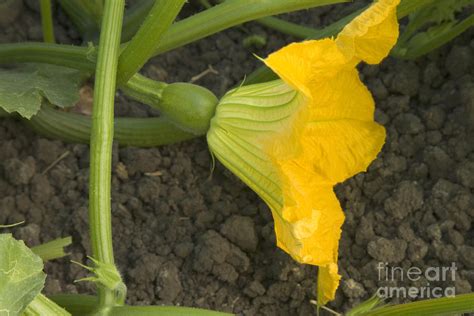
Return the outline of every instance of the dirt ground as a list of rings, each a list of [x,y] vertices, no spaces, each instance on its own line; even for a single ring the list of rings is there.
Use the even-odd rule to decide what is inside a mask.
[[[383,150],[368,170],[339,185],[336,190],[346,215],[340,247],[339,265],[342,277],[336,300],[328,306],[342,312],[368,298],[382,287],[454,287],[457,294],[470,292],[474,284],[474,231],[471,223],[474,216],[474,60],[474,33],[472,29],[445,47],[416,61],[401,61],[389,58],[379,66],[361,66],[361,75],[377,101],[376,120],[387,128],[387,139]],[[113,161],[113,229],[116,260],[128,287],[128,304],[170,304],[202,307],[244,315],[309,315],[315,312],[316,267],[298,264],[276,247],[271,215],[266,205],[247,187],[219,164],[213,173],[205,139],[198,139],[180,144],[150,149],[115,147]],[[71,257],[46,264],[47,280],[45,293],[93,293],[94,285],[72,282],[86,275],[84,269],[70,263],[70,259],[85,262],[90,251],[87,222],[88,146],[80,144],[67,144],[37,136],[22,123],[11,119],[0,119],[0,223],[12,223],[25,220],[26,224],[11,231],[31,246],[63,236],[72,236]],[[221,33],[153,59],[142,72],[149,77],[169,82],[188,81],[212,66],[219,74],[210,73],[196,82],[221,95],[261,63],[251,53],[263,56],[296,39],[276,33],[253,22]],[[41,39],[40,19],[32,0],[26,5],[15,22],[0,30],[1,43]],[[416,281],[380,278],[378,265],[385,262],[391,267],[420,268],[457,266],[456,276],[435,282],[424,277]],[[359,3],[315,9],[288,15],[288,19],[315,26],[327,25],[360,5]],[[56,10],[56,33],[61,43],[80,43],[79,35],[60,10]],[[117,103],[117,115],[146,116],[154,112],[121,96]],[[254,34],[267,36],[267,44],[261,48],[243,46],[243,39]],[[54,161],[68,151],[67,156],[47,172],[42,172]],[[185,16],[199,9],[192,3],[186,5]]]

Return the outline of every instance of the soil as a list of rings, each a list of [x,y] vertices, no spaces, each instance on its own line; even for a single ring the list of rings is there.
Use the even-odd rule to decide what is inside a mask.
[[[340,247],[339,267],[343,277],[335,301],[328,306],[342,312],[368,298],[382,287],[421,287],[430,282],[425,276],[416,281],[397,278],[388,281],[379,275],[379,262],[405,269],[456,266],[455,278],[433,283],[443,288],[454,286],[457,294],[470,292],[474,284],[474,231],[471,224],[474,217],[474,64],[474,33],[472,29],[448,45],[416,61],[402,61],[389,58],[378,66],[361,66],[361,75],[377,101],[376,120],[387,128],[387,139],[383,150],[366,173],[362,173],[337,186],[336,190],[346,215]],[[128,304],[170,304],[202,307],[244,315],[309,315],[315,313],[314,303],[317,269],[294,261],[276,246],[271,215],[266,205],[248,188],[221,165],[211,173],[211,160],[204,138],[179,144],[150,149],[115,147],[113,161],[113,230],[116,261],[128,287]],[[88,283],[72,283],[86,274],[83,268],[69,262],[70,258],[85,263],[90,252],[87,221],[88,145],[67,144],[37,136],[18,120],[2,119],[0,125],[0,223],[12,223],[25,220],[27,224],[10,230],[31,246],[70,234],[73,239],[69,257],[46,264],[47,280],[45,293],[92,293],[95,287]],[[212,66],[219,74],[209,74],[196,82],[221,95],[259,65],[252,52],[262,56],[296,39],[276,33],[250,22],[153,59],[142,72],[149,77],[170,82],[187,81]],[[32,0],[27,2],[15,22],[0,30],[0,43],[41,39],[40,18]],[[354,4],[333,6],[286,15],[288,19],[316,26],[326,25],[360,5]],[[80,43],[80,37],[60,10],[56,9],[56,34],[61,43]],[[154,112],[121,96],[117,103],[117,115],[146,116]],[[242,46],[243,39],[252,34],[266,35],[266,45],[261,48]],[[185,15],[195,12],[198,7],[192,3],[186,5]],[[68,155],[46,171],[53,162],[64,153]],[[391,299],[395,302],[408,299]]]

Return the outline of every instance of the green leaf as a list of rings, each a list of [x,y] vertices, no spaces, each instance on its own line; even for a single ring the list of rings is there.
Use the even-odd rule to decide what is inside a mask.
[[[46,276],[43,272],[43,261],[26,246],[23,241],[15,240],[11,234],[0,234],[0,314],[13,315],[19,315],[41,291],[44,285]]]
[[[369,312],[378,307],[381,307],[383,304],[383,299],[379,297],[375,294],[374,296],[356,306],[350,310],[346,313],[346,316],[362,316]]]
[[[388,305],[373,309],[364,314],[364,316],[396,316],[400,315],[407,316],[430,315],[432,316],[451,315],[455,315],[474,312],[474,293],[458,295],[452,297],[445,297],[430,299],[395,305]]]
[[[430,6],[426,8],[426,18],[431,22],[439,23],[447,21],[456,21],[455,14],[462,11],[466,7],[474,4],[474,0],[445,0],[441,1],[436,1]]]
[[[445,22],[431,27],[427,30],[416,34],[407,42],[402,45],[398,45],[393,49],[392,54],[397,57],[408,59],[415,59],[447,43],[474,25],[474,14],[471,14],[470,16],[457,23],[454,21]]]
[[[474,0],[445,0],[441,1],[434,1],[421,7],[421,8],[410,15],[409,21],[399,39],[396,46],[392,51],[392,55],[401,58],[413,59],[425,54],[443,45],[456,37],[473,25],[472,14],[459,21],[456,15],[464,10],[468,12],[467,8],[474,5]]]
[[[37,113],[41,106],[43,100],[46,99],[51,103],[62,108],[73,106],[79,99],[79,95],[78,91],[81,83],[85,77],[80,71],[58,66],[39,64],[27,64],[17,68],[9,69],[0,69],[0,108],[4,109],[7,113],[17,112],[22,116],[28,119]]]

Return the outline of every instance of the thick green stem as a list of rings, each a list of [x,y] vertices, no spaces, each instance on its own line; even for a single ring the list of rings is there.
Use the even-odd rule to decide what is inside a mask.
[[[183,130],[165,118],[160,117],[158,118],[115,118],[115,125],[114,138],[121,146],[154,147],[175,143],[194,138],[200,136]],[[73,142],[88,143],[91,135],[91,129],[92,121],[90,117],[82,115],[55,110],[47,106],[45,106],[30,120],[24,120],[25,123],[29,125],[36,131],[43,135],[56,139],[60,139],[67,142]]]
[[[290,22],[274,17],[264,17],[255,21],[263,25],[276,30],[283,33],[297,37],[301,37],[304,33],[304,38],[308,38],[312,36],[315,30],[312,28],[304,26]],[[201,0],[199,3],[207,9],[209,9],[213,6],[206,0]],[[220,4],[226,0],[219,0]]]
[[[43,41],[49,43],[54,43],[55,41],[54,29],[53,24],[52,11],[51,0],[41,0],[40,3],[41,19],[42,23]]]
[[[172,1],[166,0],[157,0],[148,15],[143,24],[130,42],[120,56],[117,77],[117,81],[119,85],[126,83],[134,74],[138,72],[153,54],[160,42],[163,35],[169,28],[180,11],[186,0],[176,0]]]
[[[190,17],[176,23],[166,32],[154,53],[154,56],[187,44],[236,25],[264,17],[308,8],[344,2],[348,2],[350,0],[228,0],[223,3]]]
[[[67,45],[32,42],[27,42],[23,43],[18,43],[0,44],[0,64],[26,63],[31,62],[52,64],[87,71],[94,71],[95,67],[96,52],[94,48],[89,49],[85,47]]]
[[[104,15],[102,23],[95,78],[95,84],[90,145],[91,149],[90,161],[89,200],[89,220],[93,257],[100,262],[114,265],[111,222],[111,167],[114,117],[114,100],[116,88],[116,75],[120,45],[120,40],[124,8],[124,0],[105,0]],[[117,303],[113,290],[99,285],[99,299],[101,306],[112,306]]]

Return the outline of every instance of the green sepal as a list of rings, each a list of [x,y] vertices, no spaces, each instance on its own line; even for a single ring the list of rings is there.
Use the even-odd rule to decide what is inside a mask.
[[[120,289],[123,285],[122,279],[117,269],[114,264],[107,263],[101,262],[89,256],[88,255],[88,259],[92,261],[93,266],[88,266],[83,264],[76,261],[70,261],[80,266],[93,273],[93,275],[80,279],[74,281],[76,282],[90,281],[101,285],[111,290],[115,290]]]

